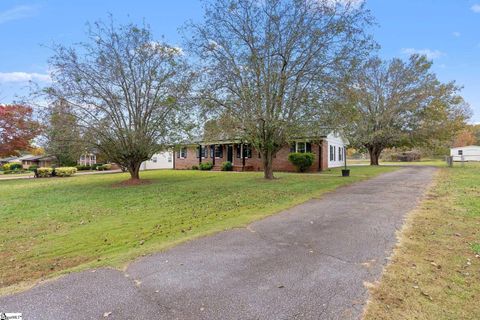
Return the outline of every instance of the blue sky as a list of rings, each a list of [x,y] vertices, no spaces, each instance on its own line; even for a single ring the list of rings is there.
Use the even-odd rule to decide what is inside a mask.
[[[0,38],[2,42],[0,53],[0,103],[8,103],[15,99],[15,95],[24,93],[29,79],[42,83],[48,80],[48,57],[52,54],[48,45],[54,42],[68,44],[83,40],[86,22],[106,18],[108,13],[112,13],[117,21],[124,22],[130,21],[140,22],[144,19],[151,26],[156,37],[164,36],[166,41],[174,45],[182,45],[178,30],[186,20],[200,21],[202,16],[200,2],[196,0],[159,1],[135,0],[81,0],[0,0]],[[366,0],[378,24],[372,31],[377,41],[381,46],[380,55],[386,58],[399,57],[406,58],[411,53],[418,52],[427,54],[434,62],[434,70],[442,81],[456,80],[459,85],[464,86],[463,95],[475,111],[471,121],[480,124],[480,52],[480,0]]]

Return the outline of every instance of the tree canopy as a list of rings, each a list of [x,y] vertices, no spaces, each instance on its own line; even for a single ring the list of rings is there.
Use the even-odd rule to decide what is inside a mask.
[[[32,113],[33,111],[31,107],[20,105],[0,105],[0,156],[5,156],[18,155],[20,151],[28,150],[31,146],[31,142],[40,132],[40,126],[38,122],[33,119]]]
[[[369,152],[372,165],[378,165],[378,160],[381,153],[385,148],[404,146],[421,146],[449,141],[464,125],[470,114],[470,110],[468,106],[458,93],[460,89],[453,83],[441,83],[431,71],[432,62],[427,60],[424,56],[412,55],[408,61],[393,59],[389,61],[384,61],[376,57],[366,61],[345,87],[344,94],[345,104],[351,115],[349,128],[351,141],[358,146],[366,148]]]
[[[90,27],[87,35],[89,40],[72,47],[56,46],[54,55],[51,59],[53,85],[45,92],[54,100],[63,100],[69,105],[79,124],[94,136],[90,143],[114,162],[128,169],[132,179],[139,179],[139,171],[141,163],[177,140],[188,126],[190,116],[186,107],[186,101],[193,78],[179,49],[154,39],[148,26],[140,26],[132,24],[116,26],[111,19],[109,23],[99,22]]]
[[[332,90],[353,65],[353,61],[366,55],[374,45],[365,31],[373,19],[363,5],[355,5],[349,1],[320,0],[316,1],[282,0],[213,0],[205,4],[205,23],[189,25],[194,36],[189,41],[189,51],[195,55],[202,81],[198,93],[201,102],[209,114],[217,118],[228,118],[234,135],[252,144],[262,155],[265,179],[273,178],[272,160],[279,149],[292,138],[308,134],[313,136],[322,124],[327,109],[323,106],[330,102]]]

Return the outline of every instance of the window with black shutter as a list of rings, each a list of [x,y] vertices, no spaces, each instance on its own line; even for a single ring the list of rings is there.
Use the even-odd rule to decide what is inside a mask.
[[[312,147],[311,143],[307,142],[306,145],[306,151],[307,153],[311,153],[312,151]]]
[[[181,149],[180,147],[179,157],[182,158],[187,158],[187,149],[186,147],[182,147]]]
[[[221,145],[215,147],[215,157],[218,158],[223,158],[223,146]]]

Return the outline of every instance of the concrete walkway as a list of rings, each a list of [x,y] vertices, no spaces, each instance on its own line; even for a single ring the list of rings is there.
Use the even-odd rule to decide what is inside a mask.
[[[25,319],[248,319],[359,319],[369,294],[364,283],[377,280],[396,240],[395,231],[401,227],[405,214],[414,208],[431,180],[435,169],[423,167],[410,167],[338,189],[319,200],[312,200],[276,215],[252,224],[248,228],[236,229],[186,243],[167,251],[143,258],[131,264],[125,272],[109,269],[92,270],[68,275],[55,281],[40,284],[27,292],[0,298],[0,312],[22,312]]]

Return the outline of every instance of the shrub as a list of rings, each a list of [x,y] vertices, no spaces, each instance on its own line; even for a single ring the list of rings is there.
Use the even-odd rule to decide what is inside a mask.
[[[91,170],[91,166],[87,165],[77,165],[76,167],[78,171]]]
[[[36,165],[31,165],[28,167],[28,171],[35,171],[33,170],[38,169],[38,166]]]
[[[204,162],[206,163],[202,163],[199,165],[199,169],[202,170],[207,171],[212,169],[213,168],[213,164],[210,162]]]
[[[101,167],[103,167],[103,170],[111,170],[112,169],[112,165],[110,164],[105,164]]]
[[[53,168],[41,167],[37,169],[38,178],[39,177],[49,177],[51,176],[53,172]]]
[[[233,169],[233,164],[229,161],[227,161],[222,164],[222,171],[232,171]]]
[[[104,165],[101,163],[95,163],[97,164],[92,164],[91,169],[93,170],[97,170],[98,166],[99,167]]]
[[[23,169],[22,163],[20,162],[10,162],[12,163],[7,163],[3,165],[3,170],[7,171],[10,170],[14,171],[15,170],[19,170]]]
[[[301,172],[306,172],[312,165],[314,161],[315,157],[313,153],[290,153],[288,157],[288,160],[295,166],[296,166],[298,171]]]
[[[10,174],[15,173],[11,170],[4,170],[4,172],[2,173],[6,174]]]
[[[199,170],[199,166],[195,165],[193,165],[191,169],[194,170]]]
[[[59,168],[55,168],[55,170],[56,176],[63,177],[68,177],[73,175],[77,172],[77,168],[73,167],[57,167]]]

